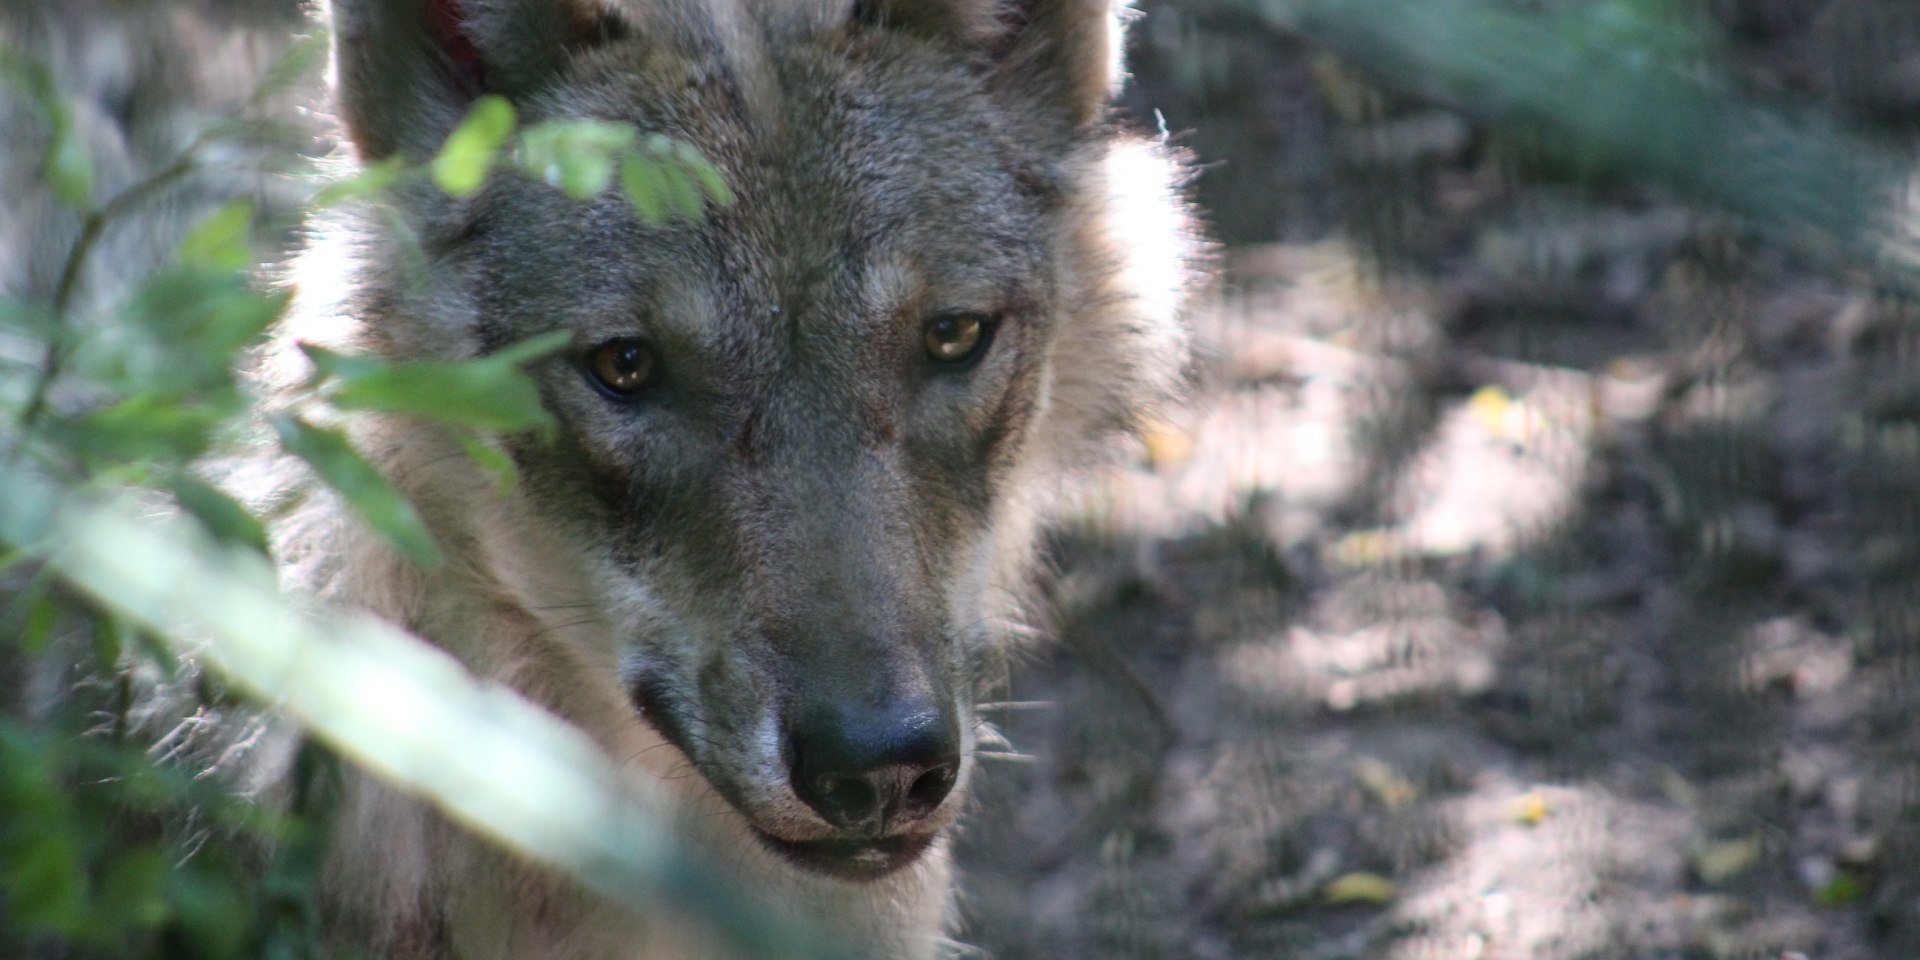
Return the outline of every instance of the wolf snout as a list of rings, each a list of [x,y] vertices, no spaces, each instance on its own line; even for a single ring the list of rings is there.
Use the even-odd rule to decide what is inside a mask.
[[[862,709],[841,704],[808,710],[797,716],[788,731],[789,773],[793,792],[828,823],[842,830],[881,835],[924,819],[938,810],[953,788],[962,764],[957,726],[951,712],[916,702],[880,709]]]

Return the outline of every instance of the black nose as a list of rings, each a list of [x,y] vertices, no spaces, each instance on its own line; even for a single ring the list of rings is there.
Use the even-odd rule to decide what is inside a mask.
[[[938,809],[954,785],[961,764],[955,722],[944,712],[922,702],[875,710],[851,708],[839,704],[805,711],[796,716],[789,730],[791,783],[797,795],[830,823],[844,829],[862,829],[875,832],[921,819]]]

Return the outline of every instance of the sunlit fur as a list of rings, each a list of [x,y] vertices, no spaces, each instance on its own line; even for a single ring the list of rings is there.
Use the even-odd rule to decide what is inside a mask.
[[[513,98],[524,123],[563,117],[632,121],[692,143],[718,166],[741,199],[696,225],[643,226],[617,195],[581,205],[528,178],[498,174],[475,199],[452,201],[426,185],[404,188],[385,208],[347,211],[323,220],[291,272],[297,306],[260,364],[267,396],[285,396],[310,374],[296,342],[397,359],[472,357],[551,329],[573,331],[575,350],[533,369],[558,431],[503,441],[522,478],[506,492],[443,431],[402,417],[359,416],[346,424],[364,451],[417,503],[447,560],[426,573],[394,556],[290,464],[261,464],[244,473],[257,504],[290,504],[272,538],[289,583],[325,601],[387,616],[582,728],[635,776],[666,785],[691,841],[752,888],[820,919],[870,957],[929,958],[953,931],[948,837],[976,768],[969,755],[954,794],[922,827],[941,836],[916,863],[868,883],[803,872],[755,841],[748,824],[799,841],[833,834],[786,786],[781,709],[798,698],[873,692],[866,670],[952,703],[970,754],[980,690],[1001,676],[1002,624],[1017,623],[1036,527],[1059,492],[1174,394],[1187,356],[1182,322],[1196,249],[1165,147],[1115,131],[1104,115],[1117,75],[1119,12],[1103,0],[631,3],[612,9],[578,0],[467,0],[467,31],[485,66],[486,85]],[[687,927],[637,908],[609,906],[473,840],[378,782],[350,778],[326,875],[328,920],[339,943],[403,958],[582,958],[697,955]],[[358,159],[430,156],[474,95],[411,0],[334,0],[339,110]],[[589,389],[573,358],[605,338],[649,336],[673,385],[624,407]],[[964,374],[929,369],[917,352],[926,315],[958,307],[1003,317],[990,351]],[[641,712],[656,707],[688,733],[674,746]],[[637,685],[661,690],[657,707],[636,706]]]

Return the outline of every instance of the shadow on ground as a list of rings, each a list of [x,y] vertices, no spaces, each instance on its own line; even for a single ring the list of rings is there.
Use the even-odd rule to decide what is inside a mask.
[[[958,857],[966,877],[970,941],[998,958],[1266,957],[1386,960],[1780,960],[1920,957],[1920,768],[1914,748],[1920,565],[1920,314],[1899,298],[1781,255],[1729,224],[1644,186],[1542,177],[1451,113],[1386,97],[1352,108],[1353,79],[1336,62],[1204,5],[1151,8],[1140,30],[1138,111],[1153,109],[1210,165],[1199,183],[1230,243],[1224,292],[1200,323],[1206,346],[1191,410],[1169,420],[1055,540],[1050,629],[1061,642],[1035,651],[994,719],[1019,757],[993,765]],[[1763,91],[1824,102],[1847,121],[1890,129],[1889,88],[1828,68],[1841,28],[1874,6],[1719,4],[1736,70]],[[1881,42],[1920,49],[1891,19]],[[1179,52],[1197,46],[1219,54],[1202,69]]]
[[[1353,69],[1223,3],[1145,4],[1128,104],[1140,124],[1163,122],[1204,164],[1197,191],[1226,247],[1223,294],[1198,318],[1206,347],[1190,409],[1168,420],[1054,538],[1044,631],[992,718],[1006,737],[957,854],[967,889],[965,939],[1001,960],[1270,957],[1311,960],[1911,960],[1920,953],[1920,755],[1914,735],[1920,625],[1920,310],[1853,277],[1798,262],[1653,187],[1568,176],[1444,109],[1372,90]],[[133,5],[165,41],[73,25],[122,16],[122,4],[38,4],[7,12],[83,73],[83,127],[98,138],[103,190],[169,155],[239,84],[225,69],[259,70],[298,22],[294,3]],[[1712,0],[1729,77],[1759,97],[1806,104],[1894,143],[1910,141],[1920,109],[1920,17],[1891,0]],[[42,285],[65,235],[23,206],[0,224],[1,282]],[[190,216],[105,239],[115,258],[163,255]],[[237,194],[292,206],[286,183],[231,175],[200,206]]]

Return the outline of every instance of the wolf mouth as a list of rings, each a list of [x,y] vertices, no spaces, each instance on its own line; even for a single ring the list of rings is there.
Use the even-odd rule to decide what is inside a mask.
[[[700,773],[748,823],[750,830],[763,846],[801,869],[854,882],[869,882],[885,877],[916,862],[937,837],[937,833],[891,835],[879,837],[838,838],[798,841],[781,838],[759,827],[728,784],[705,773]],[[668,695],[665,685],[644,676],[630,683],[630,698],[641,719],[686,755],[698,770],[701,765],[689,748],[687,731],[667,705]]]
[[[937,834],[913,834],[874,838],[797,841],[784,840],[754,826],[754,835],[766,847],[795,865],[807,870],[856,882],[874,881],[916,862],[933,842]]]

